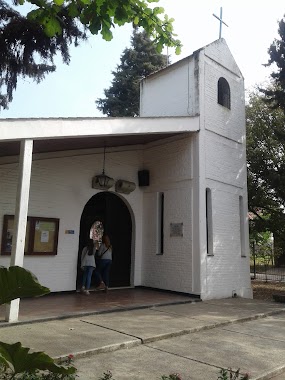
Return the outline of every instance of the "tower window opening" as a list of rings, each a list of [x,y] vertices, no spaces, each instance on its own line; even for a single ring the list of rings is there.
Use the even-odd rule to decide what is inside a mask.
[[[229,84],[225,78],[221,77],[218,81],[218,104],[219,104],[229,109],[231,109],[231,105],[230,88]]]

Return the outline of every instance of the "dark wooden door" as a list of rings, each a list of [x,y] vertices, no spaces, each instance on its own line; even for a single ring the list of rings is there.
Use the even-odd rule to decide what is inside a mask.
[[[80,258],[81,252],[86,243],[89,238],[90,228],[97,219],[102,222],[104,227],[104,231],[110,238],[113,249],[113,260],[110,275],[110,287],[119,287],[130,286],[131,254],[132,224],[130,212],[124,202],[115,194],[107,192],[100,192],[92,197],[87,203],[83,211],[81,218],[79,242],[78,268],[77,281],[77,287],[81,286],[82,273],[80,269]],[[93,275],[92,287],[96,285],[96,276]]]

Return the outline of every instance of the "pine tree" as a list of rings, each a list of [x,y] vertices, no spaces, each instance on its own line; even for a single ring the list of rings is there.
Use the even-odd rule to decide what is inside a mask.
[[[52,1],[38,0],[0,0],[0,109],[7,108],[13,97],[13,93],[17,86],[18,77],[28,77],[39,82],[49,73],[56,70],[53,59],[57,53],[61,54],[64,63],[68,64],[70,60],[69,47],[73,42],[76,47],[85,38],[88,32],[94,35],[100,33],[107,42],[113,38],[112,29],[130,22],[135,26],[143,28],[152,39],[155,47],[159,52],[165,46],[175,47],[176,54],[180,54],[181,42],[173,36],[173,20],[166,15],[162,7],[148,7],[154,0],[126,0],[122,1],[98,0],[83,1],[71,0],[56,0]],[[23,15],[17,11],[25,3],[30,4],[32,10]]]
[[[47,36],[42,26],[36,22],[27,18],[8,5],[5,1],[0,0],[0,110],[7,108],[13,97],[13,93],[17,86],[17,81],[19,77],[28,77],[39,83],[48,73],[55,71],[56,68],[53,62],[53,58],[58,52],[61,53],[64,63],[68,64],[70,59],[68,47],[71,43],[77,45],[79,41],[86,38],[85,30],[80,30],[76,24],[75,20],[68,15],[66,11],[62,9],[61,16],[65,24],[65,28],[62,34],[51,37]]]
[[[272,83],[272,88],[268,89],[263,89],[262,91],[266,96],[266,100],[274,109],[281,108],[285,113],[285,19],[282,19],[279,23],[278,34],[279,32],[280,39],[275,39],[271,45],[268,51],[270,57],[267,66],[276,65],[277,69],[271,73]]]
[[[131,40],[131,47],[124,49],[120,62],[116,70],[112,72],[114,78],[109,88],[104,90],[105,98],[100,98],[96,100],[97,108],[106,115],[114,117],[139,116],[140,80],[163,68],[167,65],[167,56],[157,52],[151,40],[147,36],[146,32],[139,32],[134,30]]]

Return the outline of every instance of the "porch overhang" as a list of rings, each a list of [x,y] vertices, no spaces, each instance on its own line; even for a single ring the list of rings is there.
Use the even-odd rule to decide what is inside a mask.
[[[33,153],[42,153],[60,151],[83,149],[97,148],[105,146],[110,147],[144,144],[180,134],[195,132],[199,130],[199,116],[195,117],[173,117],[129,118],[59,118],[37,119],[6,119],[0,120],[0,157],[19,155],[20,149],[20,142],[26,139],[30,139],[34,141]]]
[[[86,118],[32,119],[4,119],[0,121],[0,164],[19,161],[19,167],[17,193],[15,205],[15,229],[13,239],[10,265],[16,265],[23,266],[24,252],[24,247],[28,210],[31,172],[33,157],[35,153],[41,154],[45,153],[60,152],[64,154],[68,151],[92,149],[102,147],[111,147],[144,144],[171,137],[182,136],[199,130],[199,116],[195,117],[117,118]],[[19,299],[11,301],[6,310],[6,320],[13,322],[18,321],[19,307]]]

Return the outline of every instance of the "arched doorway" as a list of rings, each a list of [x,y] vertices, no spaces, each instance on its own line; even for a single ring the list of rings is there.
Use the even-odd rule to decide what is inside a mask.
[[[110,237],[113,248],[113,260],[110,275],[110,287],[121,287],[130,286],[131,260],[132,232],[132,222],[130,213],[127,206],[120,197],[115,194],[108,192],[100,192],[95,195],[88,201],[83,210],[80,223],[79,248],[77,278],[77,288],[81,287],[82,272],[80,268],[80,258],[82,250],[90,236],[90,230],[96,221],[102,222],[105,233]],[[96,286],[96,276],[92,276],[92,286]]]

